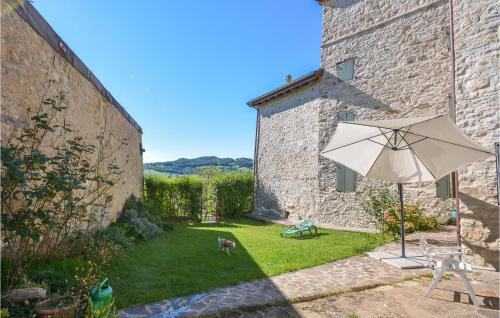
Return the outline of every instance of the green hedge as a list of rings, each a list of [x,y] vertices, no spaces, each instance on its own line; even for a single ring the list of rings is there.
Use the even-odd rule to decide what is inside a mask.
[[[169,177],[158,175],[145,175],[145,193],[146,199],[160,207],[164,216],[174,219],[188,219],[197,221],[201,220],[203,210],[212,214],[216,213],[223,218],[237,218],[246,213],[251,212],[253,189],[253,177],[251,172],[247,171],[242,172],[222,172],[204,176],[193,175]]]
[[[199,221],[201,218],[203,203],[202,205],[203,184],[202,179],[196,176],[183,176],[171,178],[159,175],[150,175],[145,177],[145,193],[146,199],[155,202],[161,209],[164,216],[172,219],[179,218]]]
[[[249,172],[228,172],[216,175],[210,182],[211,193],[213,196],[211,201],[215,203],[213,207],[216,213],[224,218],[238,218],[244,214],[251,212],[252,207],[253,189],[253,175]]]

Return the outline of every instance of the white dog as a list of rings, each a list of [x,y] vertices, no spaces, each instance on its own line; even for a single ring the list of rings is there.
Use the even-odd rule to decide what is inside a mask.
[[[228,255],[230,255],[230,248],[235,248],[236,245],[234,241],[232,241],[218,237],[218,243],[219,249],[220,249],[227,252]]]

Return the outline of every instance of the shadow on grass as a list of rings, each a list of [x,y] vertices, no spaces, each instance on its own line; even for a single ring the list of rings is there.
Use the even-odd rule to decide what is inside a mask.
[[[210,224],[210,230],[195,226],[177,227],[174,231],[153,240],[142,243],[140,247],[121,256],[113,265],[114,270],[109,276],[116,296],[117,306],[122,308],[134,304],[142,304],[123,309],[121,317],[138,315],[174,317],[181,315],[209,314],[210,312],[234,308],[238,306],[254,306],[285,299],[280,290],[268,279],[264,279],[261,284],[247,283],[245,288],[234,288],[238,283],[268,277],[253,259],[247,250],[233,233],[216,228],[221,227],[232,227],[227,224],[216,225]],[[218,248],[218,237],[235,241],[236,247],[230,250],[230,255]]]

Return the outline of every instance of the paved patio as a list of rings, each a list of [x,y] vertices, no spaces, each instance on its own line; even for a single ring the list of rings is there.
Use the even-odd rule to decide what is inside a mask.
[[[283,274],[276,276],[243,283],[233,286],[215,289],[197,294],[167,299],[149,304],[133,306],[120,311],[120,317],[136,318],[143,317],[180,317],[213,314],[221,311],[240,307],[260,305],[321,294],[326,294],[336,291],[363,287],[380,284],[390,284],[408,277],[428,273],[430,269],[409,269],[403,270],[367,256],[356,256],[328,263],[309,268]],[[453,244],[455,237],[453,228],[446,228],[443,232],[423,233],[415,233],[407,236],[407,249],[417,251],[419,248],[417,243],[423,234],[431,244],[438,243],[442,245]],[[377,249],[383,251],[398,249],[400,244],[393,242]]]
[[[498,289],[500,276],[498,272],[483,272],[470,275],[475,290],[478,296],[479,308],[474,307],[470,302],[461,281],[453,277],[448,280],[443,280],[428,298],[424,296],[431,279],[426,277],[416,280],[407,281],[390,285],[386,285],[361,291],[346,293],[288,305],[279,305],[251,310],[216,315],[216,317],[233,318],[281,318],[285,317],[310,318],[343,318],[347,317],[368,318],[380,317],[387,318],[432,318],[436,317],[463,318],[499,318],[499,300]]]

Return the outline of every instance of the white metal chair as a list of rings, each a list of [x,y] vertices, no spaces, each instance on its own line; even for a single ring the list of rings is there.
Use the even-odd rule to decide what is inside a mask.
[[[479,306],[473,289],[466,275],[466,272],[472,272],[472,265],[461,261],[461,256],[462,254],[461,247],[456,246],[450,247],[441,247],[430,245],[423,236],[420,240],[420,245],[422,249],[423,253],[426,258],[426,266],[433,268],[433,279],[429,287],[425,296],[428,297],[431,295],[432,291],[437,285],[444,274],[448,271],[452,272],[461,279],[475,307]]]

